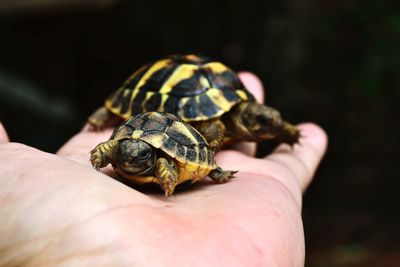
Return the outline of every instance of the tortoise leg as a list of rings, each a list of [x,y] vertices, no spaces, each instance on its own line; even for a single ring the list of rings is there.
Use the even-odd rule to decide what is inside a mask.
[[[173,194],[175,188],[178,183],[178,173],[177,168],[174,162],[173,161],[169,162],[168,161],[167,159],[163,158],[159,158],[156,163],[155,174],[155,175],[158,179],[161,187],[167,197]]]
[[[88,118],[88,122],[93,130],[101,130],[111,125],[115,122],[116,118],[116,116],[105,108],[106,107],[102,107],[97,110]]]
[[[108,140],[110,141],[103,142],[97,145],[91,152],[91,160],[90,158],[93,167],[97,170],[101,168],[106,166],[114,161],[115,155],[119,142],[120,141],[114,140]]]
[[[222,183],[226,182],[232,178],[236,177],[233,175],[238,172],[236,171],[224,171],[222,168],[218,167],[212,171],[207,175],[216,182],[218,183]]]
[[[226,128],[223,122],[219,120],[213,120],[211,121],[207,121],[201,122],[196,125],[194,125],[196,129],[200,132],[207,141],[209,144],[211,149],[215,151],[219,151],[222,148],[225,135],[226,131]]]

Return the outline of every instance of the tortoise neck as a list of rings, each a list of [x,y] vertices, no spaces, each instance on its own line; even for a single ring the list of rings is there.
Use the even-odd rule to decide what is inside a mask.
[[[236,139],[244,140],[249,141],[256,141],[256,139],[251,133],[244,123],[243,118],[244,120],[244,114],[246,114],[247,107],[253,103],[250,102],[243,102],[238,105],[232,108],[231,110],[223,119],[227,129],[228,142],[232,141]]]

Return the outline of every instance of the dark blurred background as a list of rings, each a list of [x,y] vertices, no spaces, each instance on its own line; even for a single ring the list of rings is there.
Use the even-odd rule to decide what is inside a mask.
[[[328,133],[330,140],[328,152],[311,186],[305,196],[303,212],[307,251],[306,266],[400,266],[400,213],[399,202],[400,178],[397,173],[400,130],[399,124],[400,70],[400,2],[383,0],[349,1],[342,0],[324,1],[311,0],[297,1],[211,1],[147,1],[99,0],[95,1],[61,0],[6,0],[0,2],[0,119],[5,125],[12,140],[30,145],[54,153],[67,139],[81,128],[89,114],[102,104],[104,98],[137,68],[150,60],[173,53],[199,53],[219,59],[236,70],[248,70],[257,74],[266,86],[266,101],[280,110],[288,120],[294,122],[313,121],[321,125]],[[266,144],[259,148],[259,154],[265,154]]]

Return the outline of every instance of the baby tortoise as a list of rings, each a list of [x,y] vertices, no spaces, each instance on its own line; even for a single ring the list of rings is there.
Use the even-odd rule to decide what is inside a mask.
[[[243,140],[248,141],[260,141],[274,139],[278,141],[292,145],[299,141],[299,129],[282,119],[280,114],[276,109],[256,102],[253,96],[244,86],[236,74],[222,63],[194,55],[173,55],[144,66],[131,75],[119,89],[106,99],[104,107],[99,109],[89,117],[88,122],[96,129],[102,129],[117,118],[126,119],[135,114],[148,111],[157,111],[170,113],[176,115],[186,122],[191,123],[206,139],[213,150],[217,150],[224,144]]]
[[[132,117],[116,129],[108,141],[98,144],[91,152],[91,163],[97,170],[111,163],[118,174],[138,184],[155,183],[160,185],[166,196],[170,196],[178,184],[195,182],[208,175],[212,179],[219,183],[228,181],[236,172],[223,170],[217,166],[214,160],[214,153],[210,148],[207,142],[198,131],[172,114],[156,112],[147,112]]]

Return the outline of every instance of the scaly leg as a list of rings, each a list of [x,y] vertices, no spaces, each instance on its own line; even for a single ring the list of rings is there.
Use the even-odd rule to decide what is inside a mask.
[[[90,124],[92,129],[95,130],[101,130],[107,127],[113,125],[115,121],[116,123],[117,118],[114,114],[109,111],[105,107],[101,107],[92,114],[88,119],[89,124]]]
[[[103,142],[96,146],[91,152],[91,162],[93,167],[97,170],[113,162],[115,158],[115,154],[118,146],[119,141],[115,140],[108,140],[110,141]]]
[[[159,158],[156,163],[155,175],[159,180],[160,185],[164,192],[167,197],[173,194],[175,188],[178,183],[178,173],[177,168],[174,162],[173,161],[169,162],[168,161],[168,160],[164,158]]]
[[[208,176],[218,183],[222,183],[226,182],[232,178],[236,177],[233,175],[238,172],[236,171],[224,171],[222,168],[218,167],[217,168],[211,171]]]
[[[210,121],[206,121],[194,124],[192,125],[202,134],[209,144],[212,150],[217,151],[218,151],[222,148],[226,130],[226,128],[223,122],[219,120],[214,120]]]

